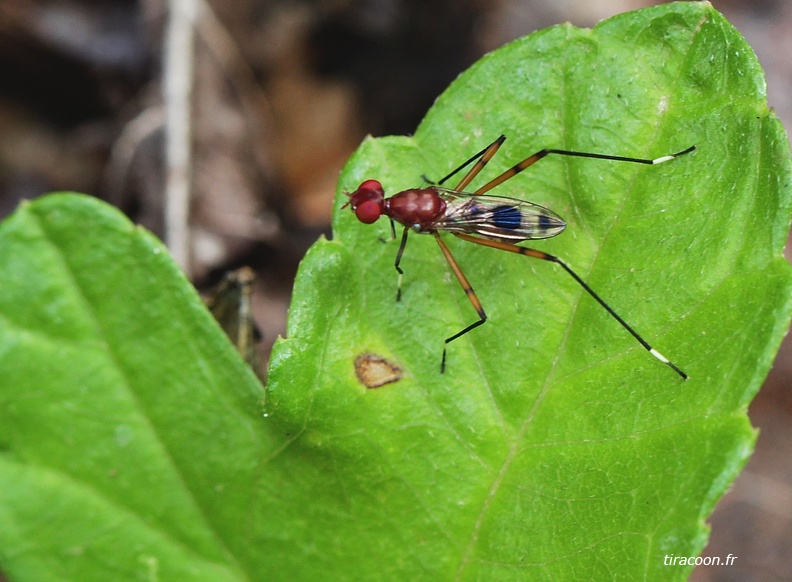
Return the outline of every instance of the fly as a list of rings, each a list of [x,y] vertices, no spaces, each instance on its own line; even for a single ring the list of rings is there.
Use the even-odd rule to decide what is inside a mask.
[[[504,135],[463,163],[435,185],[405,190],[385,199],[382,184],[376,180],[366,180],[350,195],[347,203],[360,221],[366,224],[374,223],[383,215],[390,219],[392,232],[395,239],[394,221],[405,226],[394,264],[398,273],[397,302],[401,297],[401,284],[403,272],[400,265],[410,231],[433,235],[452,270],[478,315],[478,320],[445,339],[441,362],[441,374],[445,371],[448,344],[487,321],[487,316],[474,290],[440,235],[444,231],[472,243],[555,263],[565,271],[653,356],[671,368],[684,380],[688,375],[653,347],[619,315],[578,275],[563,261],[554,255],[515,244],[523,241],[549,238],[559,235],[567,226],[562,218],[550,209],[529,202],[507,197],[484,194],[550,154],[655,165],[669,161],[695,150],[695,145],[676,153],[653,159],[646,159],[555,149],[543,149],[521,161],[471,193],[463,191],[492,158],[505,140]],[[454,189],[445,188],[441,185],[472,163],[474,164]]]

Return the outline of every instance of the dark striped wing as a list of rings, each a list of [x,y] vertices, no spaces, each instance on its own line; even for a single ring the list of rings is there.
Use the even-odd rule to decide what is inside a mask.
[[[537,204],[506,197],[483,195],[474,195],[437,187],[437,193],[446,203],[446,211],[433,225],[433,229],[478,235],[506,242],[516,242],[526,240],[550,238],[559,234],[564,230],[566,225],[562,218],[552,211]]]

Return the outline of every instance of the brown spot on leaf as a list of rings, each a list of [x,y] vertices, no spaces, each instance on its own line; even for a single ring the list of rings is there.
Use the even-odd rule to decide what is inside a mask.
[[[354,362],[356,375],[361,383],[368,388],[376,388],[399,380],[403,377],[402,370],[392,362],[378,355],[366,352],[361,354],[356,357]]]

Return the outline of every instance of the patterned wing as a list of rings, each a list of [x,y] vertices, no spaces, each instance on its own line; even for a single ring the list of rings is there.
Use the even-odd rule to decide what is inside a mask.
[[[443,216],[434,223],[433,229],[479,235],[504,242],[514,242],[555,237],[564,230],[566,225],[562,218],[552,211],[539,205],[508,197],[467,194],[437,187],[437,192],[446,203],[446,210]]]

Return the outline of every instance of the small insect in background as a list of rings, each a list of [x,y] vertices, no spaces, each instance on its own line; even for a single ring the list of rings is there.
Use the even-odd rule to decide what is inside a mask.
[[[555,149],[543,149],[526,158],[471,193],[463,191],[493,157],[506,139],[503,135],[460,165],[436,184],[404,190],[386,199],[381,182],[372,179],[366,180],[351,194],[343,207],[350,206],[358,220],[370,225],[384,215],[390,219],[392,235],[396,237],[394,221],[402,224],[404,228],[394,265],[398,273],[397,302],[401,299],[402,270],[400,265],[410,231],[433,236],[479,317],[477,321],[445,339],[441,361],[441,374],[445,371],[448,344],[487,321],[487,316],[474,290],[440,235],[444,231],[469,242],[558,264],[565,271],[653,356],[671,368],[684,380],[688,375],[653,347],[619,315],[578,275],[563,261],[554,255],[514,244],[523,241],[549,238],[559,235],[567,226],[562,218],[550,209],[518,199],[484,194],[550,154],[654,165],[670,161],[695,150],[695,145],[679,152],[653,159],[646,159]],[[474,164],[454,189],[446,188],[441,185],[472,163]]]
[[[257,349],[257,343],[263,339],[263,335],[253,318],[251,301],[255,274],[250,267],[242,267],[236,270],[226,273],[224,277],[207,295],[204,300],[207,307],[226,334],[246,361],[261,379],[265,378]]]

